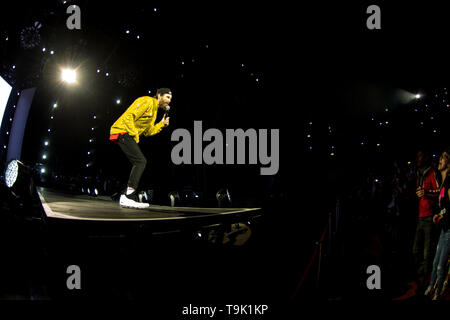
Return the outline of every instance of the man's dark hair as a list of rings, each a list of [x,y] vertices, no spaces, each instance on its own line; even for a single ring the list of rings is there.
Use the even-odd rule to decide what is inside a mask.
[[[159,88],[158,90],[157,88],[157,93],[155,94],[159,95],[157,94],[161,95],[168,94],[172,95],[172,91],[168,88]]]

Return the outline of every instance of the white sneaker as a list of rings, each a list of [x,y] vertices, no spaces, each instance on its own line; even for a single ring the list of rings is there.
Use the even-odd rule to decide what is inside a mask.
[[[137,202],[127,197],[123,193],[120,198],[120,199],[119,203],[121,207],[137,209],[145,209],[149,207],[149,204],[147,203],[143,203]]]

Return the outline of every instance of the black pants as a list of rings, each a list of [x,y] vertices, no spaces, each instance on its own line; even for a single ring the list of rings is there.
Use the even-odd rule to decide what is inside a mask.
[[[147,161],[140,148],[133,138],[129,134],[119,135],[118,144],[132,165],[132,169],[129,178],[128,182],[128,186],[136,190],[139,184],[140,179],[146,167]]]

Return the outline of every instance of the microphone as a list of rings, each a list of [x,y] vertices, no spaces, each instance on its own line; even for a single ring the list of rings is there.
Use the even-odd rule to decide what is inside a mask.
[[[168,104],[165,108],[165,112],[164,116],[166,117],[170,116],[169,115],[170,106]]]

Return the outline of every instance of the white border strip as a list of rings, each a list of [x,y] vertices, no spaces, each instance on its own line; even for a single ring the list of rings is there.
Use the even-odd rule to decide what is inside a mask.
[[[227,215],[237,213],[241,213],[249,211],[254,211],[262,208],[244,208],[239,210],[227,212],[210,214],[199,215],[193,216],[175,217],[157,218],[121,218],[123,219],[115,218],[84,218],[72,216],[53,211],[47,203],[44,197],[41,193],[38,187],[38,194],[47,217],[52,218],[66,219],[75,220],[98,221],[145,221],[168,220],[177,220],[198,218],[215,216],[218,215]],[[137,216],[140,213],[136,213]],[[186,208],[191,208],[190,206]]]

